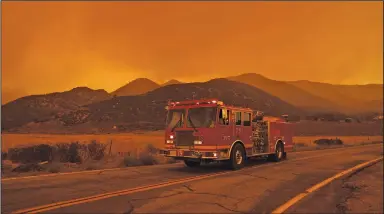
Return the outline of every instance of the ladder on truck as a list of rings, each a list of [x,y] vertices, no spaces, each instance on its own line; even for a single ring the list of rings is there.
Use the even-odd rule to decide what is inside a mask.
[[[252,139],[253,145],[252,150],[252,154],[257,154],[269,152],[265,150],[268,143],[268,121],[261,121],[263,120],[260,121],[252,122]]]

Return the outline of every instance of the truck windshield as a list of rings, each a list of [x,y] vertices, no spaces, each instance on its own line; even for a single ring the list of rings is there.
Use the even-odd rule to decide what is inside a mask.
[[[208,107],[203,107],[201,108],[192,108],[188,110],[188,114],[187,127],[198,128],[210,128],[214,127],[216,119],[216,108]]]
[[[184,121],[185,109],[172,109],[174,110],[169,110],[168,112],[166,124],[167,124],[167,128],[171,128],[171,129],[183,127]]]

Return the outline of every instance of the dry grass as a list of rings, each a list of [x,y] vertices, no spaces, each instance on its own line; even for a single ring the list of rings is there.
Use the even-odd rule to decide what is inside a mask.
[[[2,151],[8,151],[9,148],[20,147],[29,145],[46,144],[55,144],[63,142],[73,142],[88,143],[95,140],[101,143],[110,143],[112,140],[111,153],[114,154],[120,154],[123,156],[134,153],[136,154],[145,149],[148,144],[151,144],[155,147],[160,148],[163,146],[164,134],[161,130],[156,132],[129,133],[110,135],[57,135],[35,134],[2,134]],[[337,138],[342,140],[345,145],[350,145],[374,142],[383,141],[383,136],[298,136],[293,138],[293,142],[301,146],[314,146],[314,141],[317,139],[333,139]],[[107,153],[109,152],[109,147],[106,147]]]
[[[294,123],[294,131],[296,136],[320,136],[324,135],[339,136],[383,136],[383,124],[379,122],[363,123],[349,123],[327,122],[302,121],[298,123]]]
[[[293,140],[294,143],[301,146],[315,146],[314,141],[318,139],[337,139],[335,138],[342,140],[344,145],[350,146],[353,145],[359,145],[363,143],[382,142],[383,140],[383,136],[301,136],[299,137],[294,137]]]
[[[53,173],[74,171],[89,170],[142,165],[147,165],[173,163],[176,162],[172,159],[156,154],[156,148],[160,148],[164,145],[163,142],[164,137],[163,132],[154,132],[110,135],[55,135],[33,134],[2,134],[2,151],[8,151],[9,148],[21,147],[42,144],[57,145],[64,142],[68,143],[76,141],[82,144],[88,144],[95,141],[107,144],[112,141],[111,154],[98,159],[90,159],[80,164],[61,163],[56,161],[51,162],[42,166],[43,170],[38,172],[35,170],[25,170],[29,173]],[[339,139],[343,141],[344,146],[360,145],[366,143],[379,142],[383,142],[383,136],[298,136],[293,139],[296,151],[329,148],[334,146],[317,146],[314,141],[320,139]],[[2,165],[3,170],[8,173],[2,175],[11,176],[20,176],[11,171],[17,166],[12,163]],[[105,153],[109,154],[109,147],[107,147]]]
[[[21,147],[40,144],[48,144],[50,145],[65,142],[78,142],[86,144],[94,140],[98,142],[107,144],[112,141],[111,153],[121,153],[136,152],[136,150],[141,150],[145,148],[147,144],[151,144],[157,147],[162,147],[164,138],[164,134],[161,130],[160,132],[153,132],[131,133],[108,135],[60,135],[38,134],[2,134],[2,151],[8,151],[9,148]],[[109,147],[105,149],[109,152],[109,148]]]

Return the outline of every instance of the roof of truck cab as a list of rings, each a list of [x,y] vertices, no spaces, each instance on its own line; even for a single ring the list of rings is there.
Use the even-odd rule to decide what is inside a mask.
[[[214,98],[210,98],[206,99],[193,100],[175,101],[169,101],[168,104],[169,108],[172,109],[190,108],[203,107],[222,107],[237,111],[247,111],[252,112],[253,110],[249,108],[235,106],[226,104],[222,101],[220,99]]]
[[[209,104],[204,104],[200,105],[182,105],[170,106],[169,109],[179,109],[196,108],[213,107],[217,107],[226,108],[230,110],[239,111],[253,112],[253,110],[249,108],[238,107],[234,106],[225,105]]]
[[[240,111],[248,111],[252,112],[253,110],[249,108],[240,107],[228,105],[221,105],[220,107],[228,108],[228,109]]]

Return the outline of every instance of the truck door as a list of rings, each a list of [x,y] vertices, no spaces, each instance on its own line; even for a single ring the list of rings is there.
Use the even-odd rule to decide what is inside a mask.
[[[236,140],[239,140],[245,144],[246,149],[250,147],[251,145],[252,128],[251,125],[251,117],[250,113],[240,111],[236,111],[234,112],[235,122],[235,135]]]
[[[231,135],[232,137],[231,122],[230,112],[228,109],[224,108],[220,108],[218,114],[218,130],[220,139],[218,139],[218,146],[226,146],[231,144],[232,142]]]
[[[252,138],[251,113],[249,112],[244,112],[242,113],[242,117],[243,133],[242,131],[243,137],[242,135],[243,142],[247,150],[248,147],[249,145],[250,151],[248,152],[252,153],[252,144],[253,146]]]

